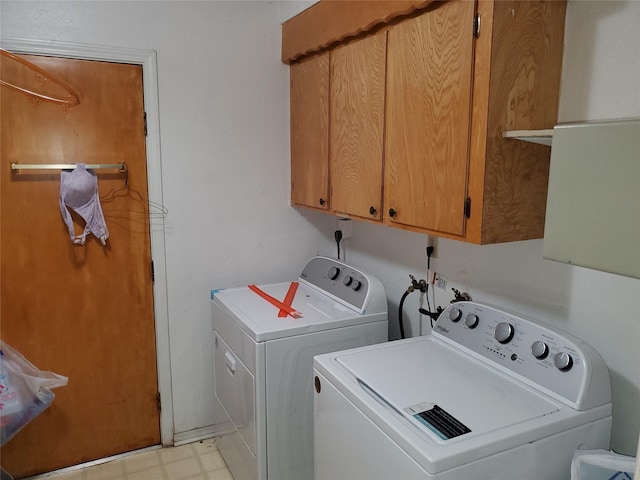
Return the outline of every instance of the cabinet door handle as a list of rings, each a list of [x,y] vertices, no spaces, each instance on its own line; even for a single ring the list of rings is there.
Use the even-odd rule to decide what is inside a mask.
[[[369,212],[371,215],[375,215],[377,212],[376,207],[375,209],[372,205],[369,210]]]
[[[325,202],[326,201],[322,198],[320,198],[319,202],[321,206],[324,206]]]
[[[396,216],[397,212],[392,208],[390,208],[389,211],[389,216],[393,218],[394,217]]]

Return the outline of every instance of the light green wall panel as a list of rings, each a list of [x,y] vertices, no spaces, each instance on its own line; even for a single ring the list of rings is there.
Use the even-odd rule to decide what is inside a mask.
[[[640,118],[626,120],[559,125],[554,128],[551,159],[543,254],[545,258],[636,278],[640,278]]]

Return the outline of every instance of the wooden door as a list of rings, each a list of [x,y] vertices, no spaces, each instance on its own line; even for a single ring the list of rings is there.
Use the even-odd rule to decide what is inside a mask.
[[[389,32],[387,68],[387,115],[385,149],[385,217],[387,221],[459,235],[464,233],[464,203],[466,194],[472,75],[474,2],[463,0],[454,0],[442,3],[413,19],[400,23]]]
[[[32,56],[23,57],[64,80],[79,94],[80,104],[67,109],[2,87],[1,96],[1,275],[1,337],[39,367],[69,377],[69,385],[55,390],[53,405],[30,423],[2,448],[2,466],[16,477],[28,476],[160,443],[160,437],[148,202],[142,85],[141,66]],[[58,206],[61,171],[21,171],[13,174],[9,165],[13,163],[46,164],[83,162],[90,164],[127,163],[128,173],[96,170],[105,219],[110,235],[105,247],[91,235],[84,246],[73,245]],[[45,93],[59,95],[64,92],[20,64],[2,58],[2,78]],[[85,223],[75,214],[76,233],[80,233]]]
[[[329,132],[329,54],[326,53],[290,66],[290,112],[291,134],[291,200],[293,204],[318,208],[325,210],[329,209],[329,154],[328,150]]]
[[[383,148],[386,52],[386,32],[382,32],[336,49],[331,53],[330,140],[331,207],[333,211],[366,218],[382,219]]]

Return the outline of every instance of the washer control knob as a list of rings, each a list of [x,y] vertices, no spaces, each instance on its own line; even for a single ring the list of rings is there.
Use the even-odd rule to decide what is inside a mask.
[[[471,313],[467,315],[465,319],[465,323],[468,328],[473,329],[477,327],[479,322],[479,317],[475,314]]]
[[[336,280],[340,274],[340,269],[337,267],[331,267],[331,269],[329,271],[329,278],[332,280]]]
[[[495,339],[499,342],[503,344],[509,343],[512,339],[515,333],[513,325],[506,322],[500,322],[496,327],[494,334]]]
[[[457,322],[461,319],[462,313],[460,309],[456,307],[454,307],[450,309],[449,314],[449,319],[453,322]]]
[[[541,341],[535,341],[531,346],[531,351],[534,357],[540,360],[544,359],[548,356],[549,352],[549,348],[547,344]]]
[[[358,291],[361,287],[361,282],[357,280],[353,280],[352,284],[351,282],[351,287],[354,291]]]
[[[573,365],[573,361],[572,356],[565,352],[559,352],[553,357],[554,364],[559,370],[563,371],[567,371],[571,369]]]
[[[352,283],[353,279],[351,276],[347,275],[347,277],[346,275],[343,281],[343,283],[345,286],[349,286]]]

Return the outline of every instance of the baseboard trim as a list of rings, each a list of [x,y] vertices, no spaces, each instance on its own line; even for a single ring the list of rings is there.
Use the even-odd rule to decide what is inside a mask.
[[[212,425],[210,426],[198,428],[184,432],[181,432],[174,434],[173,443],[174,446],[178,446],[210,438],[220,434],[220,432],[217,432],[214,426]]]

